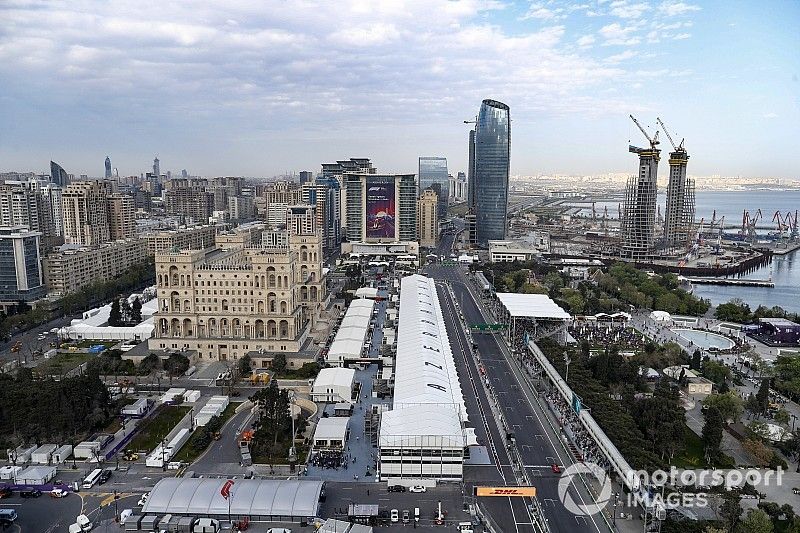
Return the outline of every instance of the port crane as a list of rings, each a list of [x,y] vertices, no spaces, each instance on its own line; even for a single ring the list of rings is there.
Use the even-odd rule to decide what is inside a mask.
[[[660,144],[659,137],[659,133],[658,129],[652,139],[645,129],[631,113],[629,116],[648,141],[650,145],[650,149],[649,150],[653,151],[657,150],[657,146]],[[641,148],[637,147],[633,145],[629,145],[629,152],[634,153],[639,153],[648,150]]]
[[[762,213],[760,209],[751,217],[749,211],[745,209],[743,212],[741,235],[747,241],[752,243],[757,240],[756,226],[758,221],[763,217]]]

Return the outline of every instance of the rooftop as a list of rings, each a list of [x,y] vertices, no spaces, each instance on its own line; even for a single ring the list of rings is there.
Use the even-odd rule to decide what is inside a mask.
[[[559,319],[566,320],[571,318],[571,316],[546,295],[536,294],[497,293],[497,296],[510,315],[516,318],[530,318]]]

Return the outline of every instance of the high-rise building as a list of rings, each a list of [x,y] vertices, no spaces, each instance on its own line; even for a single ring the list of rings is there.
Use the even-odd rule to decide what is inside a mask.
[[[417,241],[416,219],[417,189],[415,174],[367,174],[345,173],[344,177],[347,203],[347,239],[351,242],[384,242]]]
[[[340,184],[337,179],[330,177],[320,177],[314,181],[302,185],[301,191],[302,201],[307,204],[316,206],[317,226],[322,234],[324,250],[329,253],[335,250],[341,242],[341,201]]]
[[[417,225],[419,237],[419,244],[423,247],[434,247],[438,244],[439,236],[439,219],[437,211],[440,205],[436,191],[431,188],[427,188],[423,192],[418,201],[417,208]]]
[[[650,148],[641,148],[634,146],[629,146],[629,152],[639,154],[639,171],[638,176],[629,178],[627,183],[621,223],[622,249],[622,256],[634,259],[643,259],[652,253],[654,244],[654,232],[656,215],[657,195],[657,172],[660,155],[660,150],[655,147],[658,142],[652,142]]]
[[[299,174],[299,182],[301,185],[313,181],[313,173],[310,171],[301,171]]]
[[[468,242],[473,245],[477,243],[476,212],[477,208],[475,196],[476,185],[475,182],[475,129],[469,131],[468,144],[468,170],[467,179],[468,185],[467,189],[468,197],[468,210],[465,216],[466,227],[468,238]]]
[[[160,169],[160,161],[157,156],[154,158],[153,167],[153,174],[157,181],[158,180],[159,180],[161,176]]]
[[[240,195],[238,196],[228,196],[227,200],[228,202],[227,206],[230,220],[233,220],[241,222],[253,220],[255,217],[254,198],[251,196]]]
[[[442,219],[447,216],[448,200],[450,196],[449,183],[449,178],[446,158],[442,157],[419,157],[418,166],[418,195],[421,195],[423,190],[427,189],[431,189],[435,191],[438,197],[439,205],[437,210],[439,218]]]
[[[129,195],[120,193],[114,193],[108,196],[108,211],[109,239],[113,241],[132,238],[136,236],[135,202],[133,197]]]
[[[62,187],[66,187],[70,181],[69,176],[65,170],[58,164],[50,160],[51,174],[51,181],[56,184]]]
[[[79,181],[70,183],[62,193],[62,199],[65,243],[72,244],[95,245],[110,241],[110,231],[108,219],[108,197],[111,193],[111,184],[107,181]]]
[[[205,190],[206,180],[184,179],[177,178],[167,181],[167,189],[163,195],[166,214],[181,217],[184,223],[207,223],[214,209],[214,194]]]
[[[344,238],[345,234],[344,228],[346,227],[348,217],[347,212],[347,193],[343,176],[347,173],[372,174],[376,174],[377,170],[373,165],[369,158],[351,158],[348,160],[340,160],[335,163],[327,164],[322,164],[322,178],[335,178],[340,183],[340,216],[342,237]]]
[[[317,233],[317,225],[316,206],[305,204],[300,205],[290,206],[287,209],[286,230],[289,234],[298,235],[313,235]]]
[[[301,188],[297,183],[286,181],[279,181],[271,184],[264,192],[264,218],[270,225],[275,227],[282,226],[286,223],[287,207],[291,205],[296,205],[301,203]]]
[[[182,178],[186,178],[188,177],[188,173],[186,169],[182,169],[181,172],[181,176]]]
[[[20,301],[31,302],[43,297],[46,292],[44,288],[39,244],[40,232],[30,230],[25,226],[0,226],[0,310],[6,312]]]
[[[450,197],[453,202],[463,202],[467,200],[467,179],[464,172],[458,172],[457,177],[449,176],[449,182],[450,186],[449,189]]]
[[[111,161],[109,156],[107,156],[105,160],[105,179],[111,179],[113,174],[112,173],[112,166]]]
[[[39,192],[35,187],[32,191],[29,182],[17,181],[8,181],[0,186],[0,226],[23,226],[32,231],[40,231]]]
[[[473,136],[471,132],[470,139],[474,138],[474,156],[469,157],[474,160],[473,177],[469,185],[469,193],[473,203],[475,238],[478,245],[487,246],[489,240],[505,240],[507,221],[508,187],[509,186],[511,125],[509,108],[506,104],[486,98],[482,103]]]
[[[694,223],[695,199],[694,180],[687,178],[687,164],[689,157],[682,143],[671,153],[669,159],[670,171],[667,191],[665,221],[664,227],[665,245],[668,250],[680,251],[689,246]]]
[[[63,237],[63,224],[62,187],[52,183],[41,183],[40,188],[40,196],[41,200],[40,207],[40,216],[43,235],[46,237]]]

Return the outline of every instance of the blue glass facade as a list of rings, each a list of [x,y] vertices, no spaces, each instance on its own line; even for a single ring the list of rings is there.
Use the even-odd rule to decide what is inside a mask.
[[[438,196],[438,201],[437,210],[439,219],[443,219],[447,217],[447,213],[449,194],[449,177],[446,158],[440,157],[419,157],[418,187],[417,196],[419,197],[423,191],[430,188],[436,192]]]
[[[482,102],[475,130],[474,180],[475,184],[474,192],[477,239],[478,244],[486,245],[489,240],[505,240],[510,162],[510,115],[508,106],[498,101],[487,99]]]

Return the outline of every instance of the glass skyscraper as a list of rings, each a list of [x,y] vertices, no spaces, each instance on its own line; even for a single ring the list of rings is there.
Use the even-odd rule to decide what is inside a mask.
[[[449,193],[449,178],[446,158],[440,157],[419,157],[418,187],[417,196],[418,198],[425,189],[432,189],[437,193],[438,197],[437,211],[439,220],[446,218],[447,212]]]
[[[474,160],[473,179],[475,186],[470,188],[469,194],[474,203],[477,244],[486,245],[489,240],[504,240],[506,235],[508,194],[510,162],[510,118],[509,107],[505,104],[491,99],[487,99],[482,102],[475,130]]]
[[[69,182],[69,178],[67,172],[58,164],[50,160],[51,174],[51,181],[57,185],[62,187],[66,187]]]

